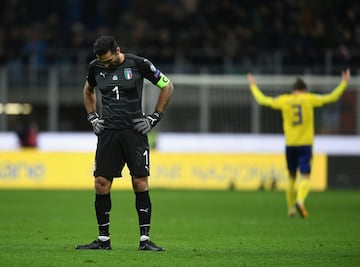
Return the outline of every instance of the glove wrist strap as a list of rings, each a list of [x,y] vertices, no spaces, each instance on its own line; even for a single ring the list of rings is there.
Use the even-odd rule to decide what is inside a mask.
[[[157,119],[160,120],[162,118],[163,114],[163,113],[157,110],[154,110],[156,111],[152,114],[154,115],[159,118]]]
[[[89,122],[90,122],[97,118],[99,118],[99,115],[95,112],[90,112],[89,114],[88,112],[87,119]]]

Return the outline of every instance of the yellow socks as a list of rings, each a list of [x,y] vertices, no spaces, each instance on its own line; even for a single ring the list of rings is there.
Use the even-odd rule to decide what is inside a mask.
[[[286,195],[287,204],[289,212],[289,213],[293,213],[294,212],[295,198],[295,179],[289,177],[287,178]]]
[[[304,207],[304,203],[307,196],[308,195],[310,186],[310,182],[309,177],[300,176],[297,185],[297,191],[296,193],[295,186],[296,179],[289,176],[287,179],[286,192],[286,196],[288,211],[288,216],[292,217],[295,216],[296,210],[296,209],[297,208],[299,212],[302,217],[305,218],[308,216],[306,211]],[[297,203],[297,204],[295,209],[295,203]],[[299,211],[300,207],[302,211]]]
[[[309,178],[305,178],[301,177],[299,181],[298,188],[297,196],[296,198],[296,202],[302,205],[304,205],[305,200],[309,192],[310,183]]]

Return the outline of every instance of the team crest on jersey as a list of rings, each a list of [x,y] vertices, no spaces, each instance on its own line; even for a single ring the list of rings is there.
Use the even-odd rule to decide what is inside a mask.
[[[131,80],[133,76],[133,74],[131,68],[125,68],[124,71],[124,76],[126,80]]]

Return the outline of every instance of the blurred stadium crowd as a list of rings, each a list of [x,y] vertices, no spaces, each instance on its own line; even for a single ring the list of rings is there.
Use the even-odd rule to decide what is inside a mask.
[[[275,0],[271,1],[265,0],[242,1],[238,0],[154,0],[150,1],[134,0],[65,0],[61,1],[19,0],[0,1],[0,64],[28,64],[36,69],[44,68],[49,64],[58,63],[66,59],[72,64],[77,64],[79,50],[87,54],[87,60],[93,58],[92,43],[98,34],[111,34],[116,36],[123,51],[136,53],[150,58],[159,65],[170,66],[190,66],[167,71],[195,73],[200,70],[199,66],[218,66],[230,61],[232,65],[251,66],[270,65],[277,51],[281,52],[281,63],[285,66],[294,66],[298,68],[324,64],[325,51],[331,51],[332,59],[339,64],[348,65],[351,58],[351,64],[359,64],[360,58],[358,49],[360,44],[360,2],[355,0]],[[214,68],[214,72],[225,71]],[[236,72],[235,68],[228,72]]]

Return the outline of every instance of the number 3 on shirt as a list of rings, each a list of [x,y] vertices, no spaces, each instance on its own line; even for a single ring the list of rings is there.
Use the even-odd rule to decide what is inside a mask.
[[[293,126],[302,124],[303,120],[302,119],[302,109],[301,105],[293,105],[292,107],[294,110],[293,116],[295,120],[293,122]]]

